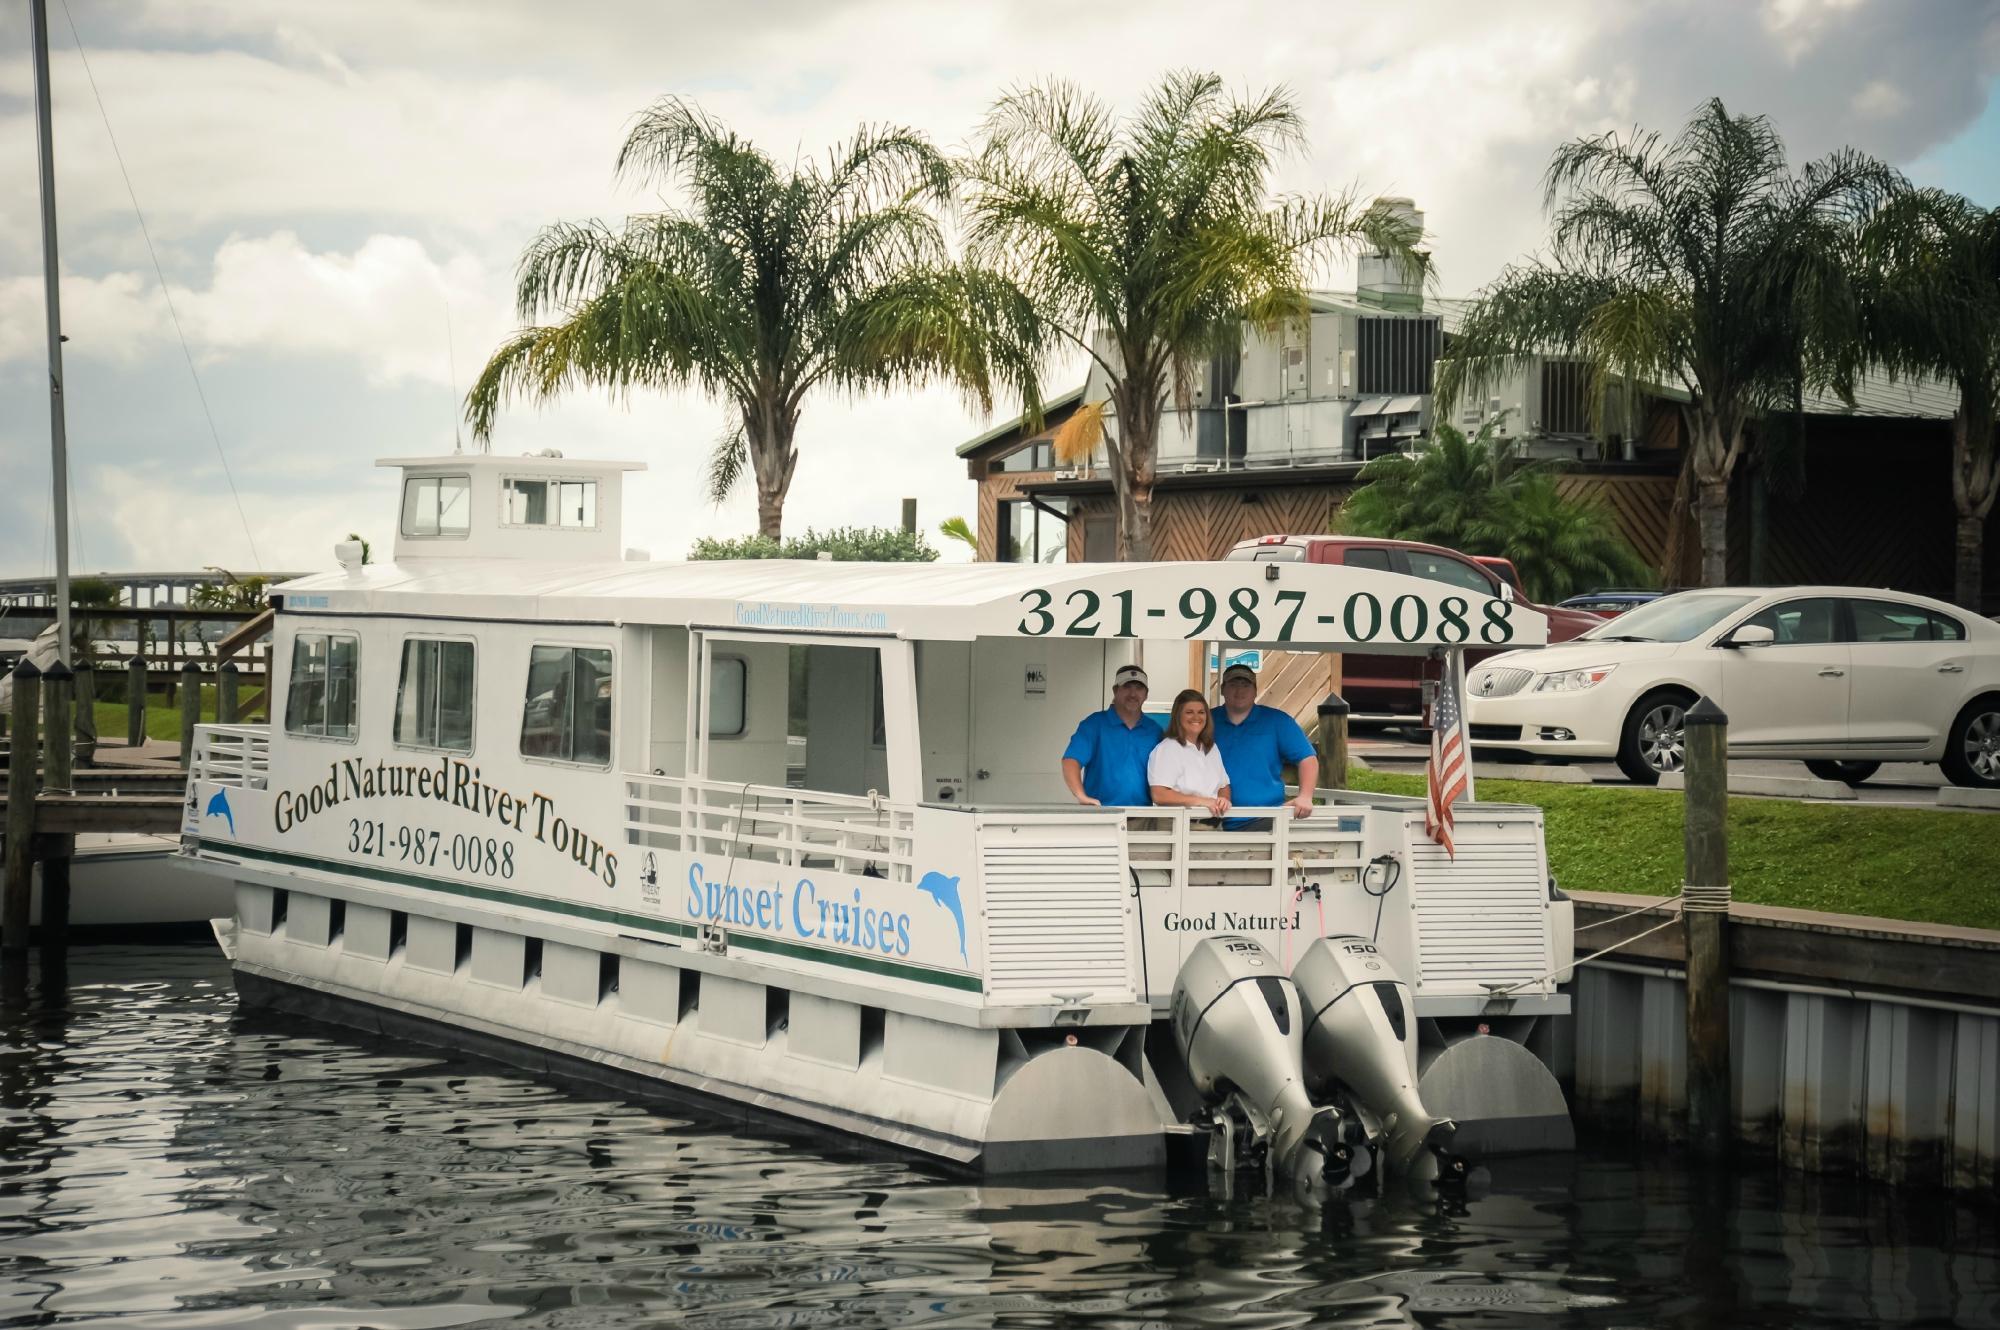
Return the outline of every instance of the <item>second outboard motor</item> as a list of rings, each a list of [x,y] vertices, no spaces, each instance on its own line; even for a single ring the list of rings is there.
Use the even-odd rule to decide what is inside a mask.
[[[1338,1188],[1368,1171],[1369,1155],[1355,1149],[1358,1128],[1335,1109],[1315,1106],[1305,1091],[1301,1063],[1303,1012],[1297,991],[1274,957],[1252,938],[1225,934],[1202,939],[1181,964],[1172,999],[1171,1021],[1191,1079],[1209,1105],[1218,1138],[1210,1159],[1228,1170],[1261,1152],[1270,1174],[1298,1183],[1325,1182]]]
[[[1411,992],[1368,940],[1354,935],[1314,939],[1301,957],[1292,976],[1307,1010],[1302,1061],[1309,1089],[1319,1095],[1337,1085],[1381,1126],[1388,1166],[1405,1172],[1419,1166],[1427,1150],[1436,1158],[1441,1178],[1463,1178],[1466,1162],[1447,1151],[1456,1125],[1428,1113],[1418,1093],[1416,1016]]]

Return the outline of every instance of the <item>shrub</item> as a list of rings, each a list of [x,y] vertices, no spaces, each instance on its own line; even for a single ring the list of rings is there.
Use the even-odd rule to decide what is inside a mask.
[[[929,562],[938,559],[938,552],[930,546],[922,533],[884,527],[840,527],[822,533],[809,528],[803,535],[782,539],[756,535],[732,539],[700,538],[691,548],[688,557],[693,560],[766,559],[817,559],[823,551],[836,561],[901,562]]]

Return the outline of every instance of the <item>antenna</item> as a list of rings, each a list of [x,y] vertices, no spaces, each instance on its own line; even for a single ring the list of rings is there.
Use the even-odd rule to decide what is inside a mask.
[[[444,303],[447,340],[448,364],[453,407],[454,455],[462,454],[461,414],[458,409],[459,397],[456,384],[455,345],[448,294],[441,291],[441,297]]]

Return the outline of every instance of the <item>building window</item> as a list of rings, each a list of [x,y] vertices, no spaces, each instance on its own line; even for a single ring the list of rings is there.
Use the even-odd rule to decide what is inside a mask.
[[[1003,500],[998,503],[998,528],[995,557],[998,562],[1029,562],[1055,564],[1067,562],[1069,500],[1063,498],[1043,499],[1039,505],[1027,500]]]
[[[475,650],[471,642],[408,638],[404,645],[393,726],[393,742],[403,746],[469,753],[473,747]]]
[[[506,478],[503,485],[503,521],[505,525],[593,529],[597,526],[597,480],[558,480]]]
[[[287,734],[352,741],[356,735],[358,640],[354,635],[301,632],[294,637],[286,711]]]
[[[401,532],[407,538],[464,538],[469,532],[470,489],[469,476],[463,475],[410,476],[405,480]]]
[[[747,663],[743,657],[718,655],[711,658],[710,668],[707,731],[710,737],[740,737],[745,732],[747,712]]]
[[[998,461],[992,469],[1007,474],[1051,471],[1056,467],[1052,442],[1046,438],[1024,446]]]
[[[610,649],[535,645],[532,650],[525,696],[520,750],[524,756],[596,766],[609,766],[613,683],[613,658]]]

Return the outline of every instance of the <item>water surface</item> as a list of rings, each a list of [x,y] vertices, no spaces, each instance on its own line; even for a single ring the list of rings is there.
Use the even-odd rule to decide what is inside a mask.
[[[1314,1210],[1190,1183],[1154,1189],[1115,1179],[1070,1179],[1035,1188],[987,1186],[865,1148],[562,1088],[420,1047],[237,1008],[225,965],[208,947],[77,949],[67,998],[0,1014],[0,1326],[236,1327],[1009,1326],[1749,1326],[2000,1325],[2000,1219],[1940,1196],[1758,1174],[1706,1174],[1600,1151],[1493,1165],[1460,1202],[1405,1195]]]

